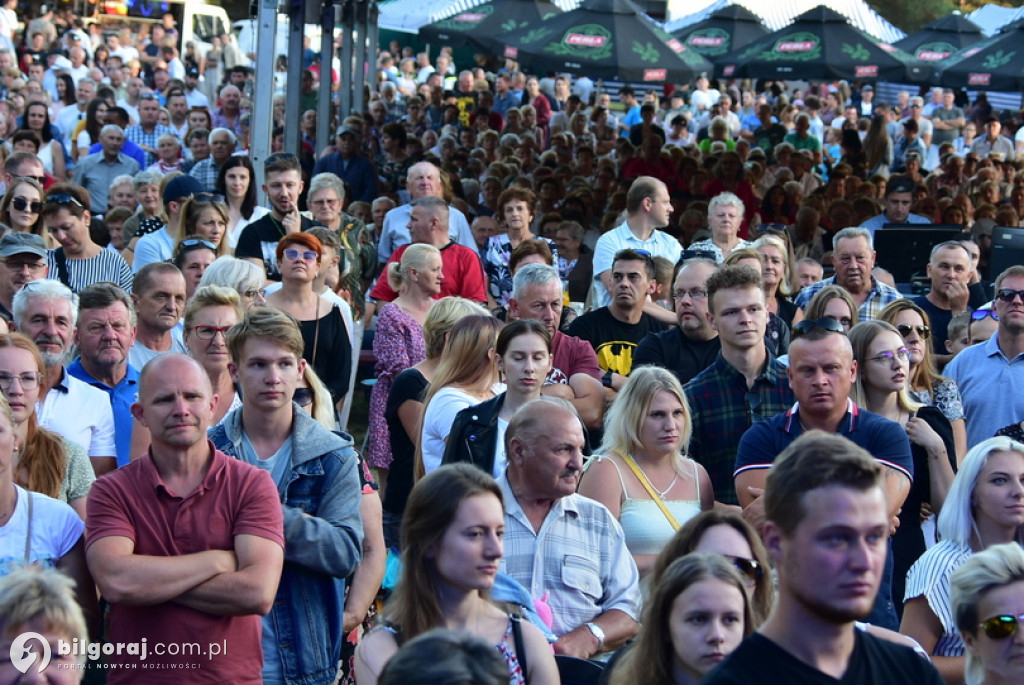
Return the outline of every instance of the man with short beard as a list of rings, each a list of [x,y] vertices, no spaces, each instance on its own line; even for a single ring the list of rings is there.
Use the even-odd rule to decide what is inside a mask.
[[[46,278],[28,283],[14,297],[14,324],[17,330],[32,340],[39,351],[45,366],[47,392],[37,410],[39,425],[85,447],[88,453],[97,477],[117,467],[114,419],[110,403],[102,391],[67,373],[63,362],[71,347],[77,318],[78,299],[69,288],[57,281]]]

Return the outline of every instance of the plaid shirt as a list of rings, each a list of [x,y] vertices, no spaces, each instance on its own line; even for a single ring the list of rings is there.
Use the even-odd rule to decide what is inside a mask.
[[[711,478],[716,500],[728,504],[738,504],[733,479],[733,473],[740,439],[751,425],[786,411],[795,401],[786,373],[786,368],[769,353],[765,368],[755,381],[753,389],[748,389],[746,378],[719,354],[715,362],[687,384],[684,389],[691,412],[693,429],[690,447],[690,456],[705,467]]]
[[[860,321],[877,320],[882,310],[891,303],[903,298],[902,294],[894,288],[878,281],[875,277],[872,276],[870,289],[866,300],[859,306],[858,313]],[[835,277],[831,277],[804,288],[798,295],[795,302],[798,307],[805,309],[813,296],[826,286],[835,284]]]
[[[157,148],[159,137],[164,134],[174,134],[174,131],[168,127],[160,124],[156,124],[150,133],[145,132],[140,123],[129,127],[125,132],[126,139],[133,142],[141,147]],[[147,166],[154,164],[157,158],[153,153],[146,151],[146,162]]]
[[[207,190],[212,191],[216,188],[219,172],[219,167],[211,156],[194,164],[188,174],[198,181]]]
[[[638,571],[625,543],[623,531],[618,522],[603,505],[576,493],[554,501],[539,532],[535,532],[503,473],[496,481],[502,490],[506,507],[504,549],[500,570],[519,582],[536,601],[550,591],[547,602],[553,613],[552,631],[559,637],[611,610],[619,610],[638,621],[640,599]]]

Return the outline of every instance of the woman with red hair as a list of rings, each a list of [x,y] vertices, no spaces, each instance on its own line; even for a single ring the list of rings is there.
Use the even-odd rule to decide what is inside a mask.
[[[282,279],[281,289],[265,296],[267,304],[278,308],[294,317],[299,323],[305,343],[303,357],[327,386],[337,407],[341,407],[349,386],[352,359],[351,342],[340,308],[328,298],[317,294],[314,285],[322,269],[323,246],[315,236],[301,232],[286,235],[278,243],[276,253]]]

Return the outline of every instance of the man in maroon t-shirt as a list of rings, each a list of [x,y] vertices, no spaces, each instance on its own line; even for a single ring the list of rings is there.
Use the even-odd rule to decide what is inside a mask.
[[[439,297],[460,296],[476,302],[487,304],[484,274],[480,259],[476,252],[451,240],[449,236],[448,206],[443,199],[433,196],[425,196],[412,201],[408,226],[413,244],[424,243],[432,245],[441,251],[443,278]],[[405,245],[396,249],[389,259],[369,296],[379,302],[392,302],[398,295],[387,282],[386,274],[389,264],[399,261],[409,245]]]
[[[216,401],[206,372],[189,356],[169,354],[155,358],[141,371],[138,402],[132,406],[133,416],[151,432],[151,449],[137,460],[97,481],[90,492],[87,521],[87,562],[102,594],[111,603],[109,641],[116,647],[109,660],[108,682],[114,685],[126,683],[177,683],[199,677],[205,682],[262,685],[261,616],[271,611],[283,565],[283,516],[276,488],[268,473],[216,451],[206,437]],[[183,676],[183,669],[202,671],[192,678]]]
[[[564,296],[558,272],[553,266],[533,263],[519,269],[513,279],[513,292],[509,302],[509,320],[534,319],[543,322],[552,336],[552,367],[542,392],[547,395],[557,396],[572,403],[587,427],[591,429],[600,427],[604,408],[603,388],[600,380],[602,375],[595,352],[589,343],[576,337],[566,335],[559,330]]]

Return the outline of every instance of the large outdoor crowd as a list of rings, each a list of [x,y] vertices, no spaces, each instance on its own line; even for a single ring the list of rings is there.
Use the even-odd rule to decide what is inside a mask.
[[[473,68],[393,42],[375,56],[364,110],[332,116],[333,141],[317,145],[318,89],[350,87],[320,73],[313,49],[276,60],[273,111],[255,109],[252,60],[230,35],[181,46],[173,15],[124,30],[44,5],[29,14],[7,0],[0,16],[0,685],[38,676],[49,682],[403,683],[779,683],[1024,683],[1024,549],[1024,264],[993,271],[993,232],[1024,221],[1024,129],[1016,115],[940,87],[878,103],[872,84],[726,81],[608,88],[586,77],[528,72],[479,54]],[[915,227],[948,229],[920,265],[874,250],[875,238]],[[272,116],[272,155],[253,166],[250,134],[256,117]],[[300,149],[284,150],[288,106],[300,108]],[[288,59],[303,60],[299,104],[287,100]],[[919,295],[875,262],[918,273]],[[257,205],[259,177],[269,206]]]

